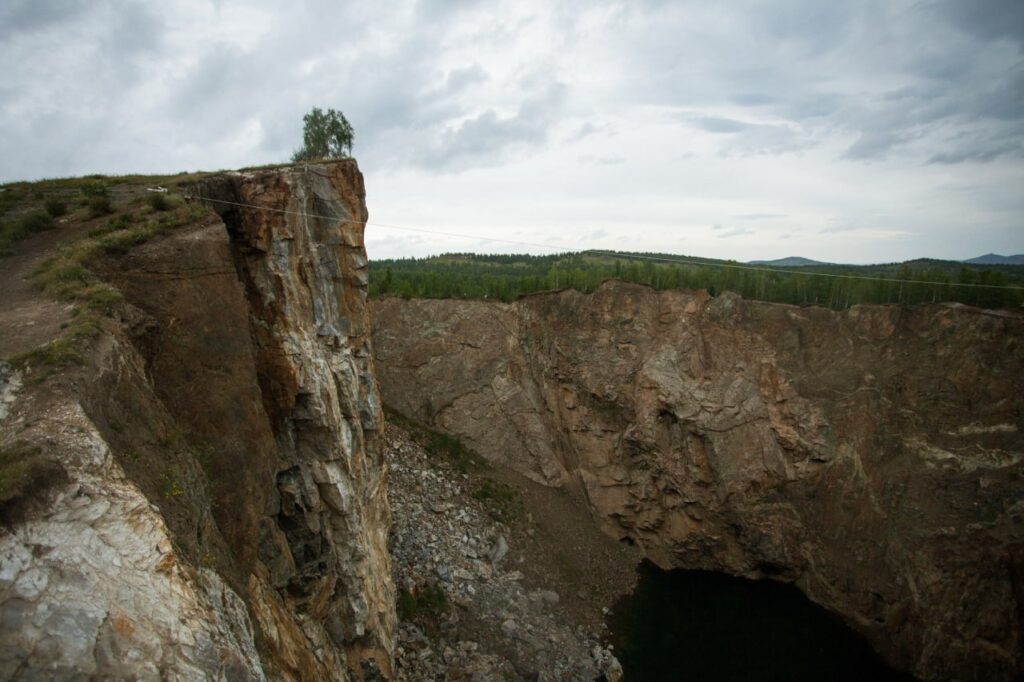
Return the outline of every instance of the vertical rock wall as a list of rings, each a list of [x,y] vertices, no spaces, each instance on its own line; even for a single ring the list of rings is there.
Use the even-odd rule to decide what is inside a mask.
[[[363,229],[366,213],[362,177],[353,161],[218,175],[189,190],[213,209],[205,219],[108,259],[104,276],[125,295],[82,367],[70,367],[40,384],[27,374],[3,370],[0,446],[34,447],[57,467],[52,475],[0,529],[0,677],[7,679],[361,679],[392,674],[394,599],[386,541],[391,518],[385,495],[381,410],[369,345]]]
[[[476,450],[547,484],[578,481],[608,534],[635,542],[658,564],[794,582],[813,600],[841,614],[894,663],[928,679],[1014,679],[1024,672],[1024,495],[1024,396],[1019,387],[1024,371],[1024,316],[1014,311],[987,311],[959,306],[859,306],[844,312],[746,301],[729,294],[710,299],[705,292],[663,291],[611,281],[589,296],[569,291],[528,296],[511,305],[476,301],[386,299],[374,302],[374,344],[384,399],[393,407],[466,440]]]
[[[385,493],[382,442],[382,415],[373,367],[366,305],[367,261],[362,239],[366,212],[363,179],[353,161],[220,176],[196,186],[194,193],[219,213],[230,235],[233,260],[249,306],[261,399],[275,440],[273,473],[259,528],[257,568],[248,581],[257,622],[286,659],[297,645],[276,626],[281,610],[295,615],[313,649],[337,647],[346,653],[351,668],[370,663],[387,674],[391,658],[394,598],[386,542],[390,519]]]

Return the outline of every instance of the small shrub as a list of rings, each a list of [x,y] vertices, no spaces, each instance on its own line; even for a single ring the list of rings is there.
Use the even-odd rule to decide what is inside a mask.
[[[95,181],[86,183],[81,187],[82,194],[88,197],[107,197],[108,193],[107,186],[102,182]],[[92,177],[103,177],[101,176],[89,176]]]
[[[71,365],[79,365],[84,364],[85,360],[81,352],[76,348],[74,343],[65,337],[62,337],[28,352],[11,359],[14,364],[37,365],[49,368],[53,368]]]
[[[101,237],[115,231],[122,230],[130,226],[136,217],[130,213],[124,213],[116,216],[107,222],[92,229],[87,233],[89,237],[94,238]]]
[[[421,588],[417,587],[411,592],[403,587],[399,592],[396,607],[398,618],[403,621],[417,620],[421,622],[426,621],[435,621],[448,609],[448,600],[447,595],[442,586],[435,582],[430,582]]]
[[[0,228],[0,239],[10,242],[16,242],[27,238],[37,233],[49,230],[55,227],[52,217],[43,210],[35,210],[21,216],[14,222]]]
[[[108,234],[99,238],[98,243],[100,249],[109,254],[121,254],[125,253],[135,246],[144,243],[154,237],[159,227],[151,223],[145,223],[130,229],[122,230]]]
[[[105,196],[94,196],[89,199],[87,205],[89,218],[94,218],[106,215],[112,212],[112,206],[109,198]]]
[[[160,492],[163,497],[169,499],[178,497],[184,494],[184,491],[175,479],[170,474],[165,472],[161,477]]]
[[[15,504],[49,485],[59,482],[62,478],[63,470],[57,463],[44,457],[42,450],[39,446],[20,441],[0,447],[0,516],[6,519],[10,510]]]
[[[151,193],[148,198],[148,203],[154,211],[166,211],[172,208],[170,203],[164,193]]]
[[[78,261],[58,258],[43,264],[35,273],[35,279],[37,283],[43,290],[52,295],[63,300],[75,298],[76,294],[89,285],[94,281],[94,277],[90,271]]]
[[[449,460],[460,473],[466,473],[475,468],[480,468],[483,462],[479,455],[466,447],[457,439],[446,434],[431,432],[429,438],[424,447],[428,454],[432,456],[442,456]]]
[[[79,292],[76,297],[84,302],[89,309],[105,314],[109,314],[112,312],[114,305],[123,300],[123,296],[119,290],[107,284],[96,284],[87,287]]]
[[[28,444],[22,441],[0,449],[0,503],[5,503],[20,495],[31,482],[35,465],[40,459],[41,451],[40,447]]]
[[[62,216],[67,213],[67,206],[65,202],[58,199],[52,198],[45,201],[45,209],[48,214],[54,218]]]
[[[44,211],[40,210],[34,210],[22,216],[18,221],[20,228],[28,234],[33,234],[54,229],[55,225],[51,215]]]
[[[508,485],[485,478],[480,485],[473,493],[474,498],[484,503],[488,512],[495,520],[503,522],[510,522],[519,516],[521,503],[514,488]]]
[[[41,372],[36,373],[31,383],[40,383],[48,378],[56,369],[73,365],[81,365],[85,363],[84,351],[90,342],[103,332],[94,313],[77,315],[72,325],[65,330],[62,336],[46,344],[11,358],[11,363],[23,367],[42,368]]]

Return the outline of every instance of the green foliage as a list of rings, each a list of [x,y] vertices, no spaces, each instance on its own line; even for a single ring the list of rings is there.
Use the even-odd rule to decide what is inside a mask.
[[[466,473],[473,469],[481,468],[484,464],[484,460],[474,452],[465,446],[458,439],[446,434],[430,431],[424,444],[424,448],[428,454],[434,457],[443,457],[449,460],[459,473]]]
[[[95,176],[88,176],[89,180],[80,184],[80,188],[83,195],[90,198],[102,198],[108,196],[108,189],[106,183],[99,180],[105,178],[105,176]]]
[[[392,259],[371,262],[370,296],[398,296],[404,298],[461,298],[509,300],[538,291],[572,288],[589,294],[608,279],[619,279],[660,289],[706,289],[712,296],[730,290],[748,299],[843,309],[862,303],[906,305],[940,301],[953,301],[990,308],[1011,308],[1024,304],[1024,290],[959,287],[953,283],[968,283],[1024,286],[1024,266],[969,266],[947,261],[926,260],[869,266],[822,266],[791,268],[781,272],[738,268],[736,262],[686,257],[691,263],[672,262],[675,257],[665,254],[595,254],[582,252],[538,256],[517,254],[511,255],[446,254],[425,259]],[[813,276],[811,272],[845,277]],[[848,279],[844,276],[868,277],[873,279]]]
[[[44,205],[47,213],[51,216],[56,218],[65,215],[67,212],[67,206],[65,202],[59,199],[53,198],[46,200]]]
[[[72,365],[81,365],[85,363],[84,351],[91,340],[97,337],[101,330],[98,320],[94,316],[80,313],[59,338],[41,346],[11,358],[11,363],[20,366],[29,366],[43,369],[32,380],[37,383],[46,379],[54,370]]]
[[[160,494],[166,499],[170,499],[178,497],[184,494],[184,490],[170,472],[164,472],[160,479]]]
[[[431,623],[437,621],[449,608],[447,595],[442,586],[435,582],[429,582],[421,588],[417,587],[411,592],[403,587],[399,592],[396,607],[398,618],[403,621],[414,621]]]
[[[472,470],[480,470],[489,468],[487,462],[478,454],[463,444],[455,437],[432,430],[419,422],[406,416],[389,406],[385,406],[384,410],[388,421],[401,426],[409,432],[412,439],[421,445],[429,456],[443,458],[449,461],[459,473],[467,473]]]
[[[292,155],[295,162],[309,160],[333,158],[345,158],[350,155],[354,137],[354,130],[342,112],[329,109],[325,112],[318,108],[314,108],[304,116],[303,146]]]
[[[123,213],[102,224],[88,231],[88,236],[92,238],[96,238],[127,227],[133,222],[135,216],[130,213]]]
[[[37,494],[44,488],[61,480],[63,476],[63,469],[55,462],[45,457],[41,447],[22,441],[16,442],[0,447],[0,516],[7,518],[12,507],[32,494]]]
[[[51,216],[43,210],[35,210],[24,214],[12,223],[0,225],[0,251],[9,252],[11,245],[16,242],[21,241],[41,232],[53,229],[55,225]]]
[[[92,196],[87,200],[88,217],[95,218],[111,213],[113,209],[110,199],[106,196]]]
[[[166,211],[171,209],[171,205],[164,193],[151,193],[148,197],[148,205],[155,211]]]
[[[41,456],[42,451],[40,447],[20,441],[0,449],[0,503],[6,503],[21,495],[31,484],[34,478]]]
[[[479,486],[472,494],[474,498],[482,502],[491,516],[498,521],[508,523],[516,519],[521,514],[521,502],[514,488],[508,485],[485,477]]]

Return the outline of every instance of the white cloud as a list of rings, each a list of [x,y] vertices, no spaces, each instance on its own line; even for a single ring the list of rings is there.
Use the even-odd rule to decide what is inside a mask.
[[[1023,252],[1024,127],[1021,4],[1015,0],[839,3],[787,0],[769,6],[707,2],[663,3],[405,0],[384,5],[312,1],[283,7],[273,1],[187,0],[150,5],[105,1],[60,3],[9,0],[0,11],[0,108],[0,180],[76,174],[232,167],[287,159],[299,141],[302,114],[314,105],[342,109],[356,128],[355,151],[367,176],[371,215],[384,223],[468,234],[466,239],[368,229],[370,256],[476,249],[501,238],[571,248],[605,247],[749,259],[798,254],[828,261],[892,260],[927,255],[958,258],[985,252]]]

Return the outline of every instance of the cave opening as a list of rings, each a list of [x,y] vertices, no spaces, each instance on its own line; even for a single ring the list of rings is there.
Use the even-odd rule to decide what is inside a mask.
[[[835,615],[810,601],[795,586],[768,580],[750,580],[713,572],[680,570],[663,571],[646,560],[638,568],[639,577],[635,590],[617,601],[607,618],[610,642],[630,682],[692,679],[705,681],[806,680],[875,680],[910,681],[914,677],[890,668],[861,635],[848,627]]]

